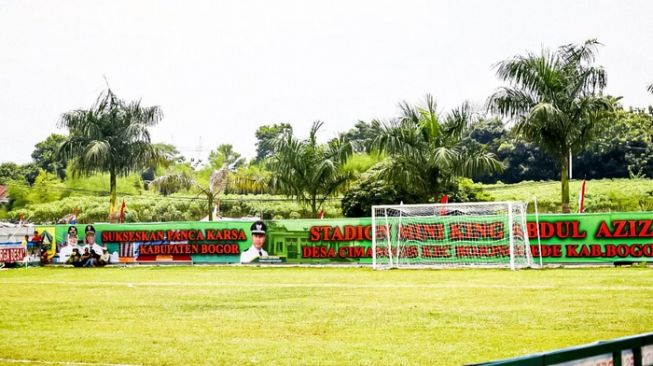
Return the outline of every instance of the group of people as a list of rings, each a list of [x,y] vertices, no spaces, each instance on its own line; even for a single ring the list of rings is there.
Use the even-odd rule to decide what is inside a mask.
[[[94,225],[87,225],[85,229],[83,245],[79,243],[77,226],[69,226],[67,232],[64,245],[58,249],[59,263],[63,263],[71,265],[75,267],[102,267],[112,262],[112,256],[108,253],[108,249],[96,243],[95,230]],[[250,263],[255,262],[260,258],[264,258],[268,257],[267,251],[263,248],[265,244],[267,227],[263,221],[258,220],[252,224],[250,228],[252,236],[252,244],[249,249],[241,253],[240,260],[241,263]],[[40,236],[36,230],[34,236],[31,241],[36,248],[39,249],[41,256],[41,263],[46,263],[50,260],[46,248],[40,248]],[[26,235],[25,239],[27,242],[28,238]]]
[[[110,263],[110,258],[107,248],[101,246],[95,242],[95,230],[92,224],[85,227],[85,234],[84,241],[85,245],[81,246],[78,243],[78,235],[76,226],[69,226],[66,237],[66,245],[59,251],[59,258],[63,263],[70,264],[76,267],[95,267],[104,266]]]

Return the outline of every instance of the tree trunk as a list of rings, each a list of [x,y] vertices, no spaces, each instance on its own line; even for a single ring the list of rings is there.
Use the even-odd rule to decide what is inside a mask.
[[[561,195],[562,213],[570,213],[569,200],[570,200],[569,193],[569,182],[568,175],[569,161],[568,156],[565,155],[561,162]]]
[[[311,203],[312,217],[315,218],[317,214],[317,200],[315,196],[311,197]]]
[[[117,189],[117,175],[114,170],[110,170],[110,199],[109,216],[110,216],[116,212]]]
[[[215,198],[213,194],[209,194],[207,195],[208,203],[208,219],[209,221],[213,221],[213,208],[214,198]]]

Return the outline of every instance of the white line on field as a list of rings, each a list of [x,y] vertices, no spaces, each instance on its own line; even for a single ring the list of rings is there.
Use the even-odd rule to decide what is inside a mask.
[[[56,365],[77,365],[108,366],[140,366],[133,364],[124,364],[102,363],[95,363],[79,362],[57,361],[48,361],[30,360],[16,359],[0,358],[0,362],[13,363],[35,364]]]
[[[305,287],[326,288],[348,288],[361,289],[368,288],[372,289],[377,288],[383,289],[392,288],[408,288],[406,289],[417,288],[436,289],[440,288],[447,289],[453,288],[484,289],[490,288],[497,289],[533,289],[537,290],[550,289],[560,289],[560,286],[546,285],[521,285],[499,284],[441,284],[437,283],[427,284],[404,283],[402,284],[363,284],[341,283],[298,283],[246,283],[247,288],[270,288],[274,287],[281,288]],[[132,288],[143,287],[243,287],[245,283],[221,282],[122,282],[108,281],[104,282],[100,281],[0,281],[0,284],[35,285],[46,285],[50,286],[63,285],[68,286],[81,285],[104,286],[124,286]],[[599,285],[595,286],[573,286],[573,290],[606,291],[647,290],[653,290],[653,286],[620,286]]]

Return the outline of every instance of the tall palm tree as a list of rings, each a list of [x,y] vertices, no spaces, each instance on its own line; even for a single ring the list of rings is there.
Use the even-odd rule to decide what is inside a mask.
[[[282,135],[274,144],[274,152],[270,161],[270,168],[273,173],[272,186],[283,193],[296,198],[299,202],[308,204],[314,217],[325,201],[336,193],[350,177],[350,174],[344,171],[343,167],[352,153],[352,145],[341,138],[332,140],[325,144],[318,144],[316,140],[317,133],[323,124],[320,120],[313,123],[308,139],[300,140],[294,137],[291,132]]]
[[[570,153],[582,151],[587,145],[593,141],[603,121],[606,121],[612,106],[608,98],[602,95],[602,90],[606,85],[607,75],[602,66],[593,66],[600,43],[593,39],[578,45],[572,44],[561,46],[555,53],[544,49],[539,56],[529,52],[526,56],[516,56],[497,64],[497,75],[501,80],[510,82],[510,86],[502,87],[489,98],[488,105],[490,109],[513,120],[515,131],[553,156],[558,162],[561,175],[561,200],[563,213],[569,212],[569,189],[568,174]]]
[[[118,176],[125,176],[132,172],[140,171],[155,162],[161,159],[155,147],[151,144],[149,128],[157,124],[162,117],[162,111],[158,106],[144,107],[140,101],[133,101],[128,103],[118,98],[110,88],[99,95],[94,105],[88,110],[80,109],[64,113],[58,123],[59,127],[66,127],[69,131],[69,136],[59,149],[59,155],[72,161],[73,174],[85,176],[100,172],[108,172],[110,181],[110,215],[116,211],[116,184]]]
[[[400,103],[401,116],[382,125],[382,129],[372,143],[372,149],[387,154],[387,158],[378,169],[379,178],[391,182],[405,192],[411,192],[424,201],[432,201],[460,176],[469,177],[477,173],[497,171],[501,170],[501,165],[492,154],[480,151],[470,151],[463,146],[462,139],[465,131],[471,121],[472,116],[471,109],[467,103],[442,118],[438,115],[436,102],[431,95],[426,94],[425,105],[415,107],[405,102]]]

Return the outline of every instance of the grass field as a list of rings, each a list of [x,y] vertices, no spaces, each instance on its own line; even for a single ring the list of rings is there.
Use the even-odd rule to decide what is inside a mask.
[[[0,271],[0,364],[27,364],[232,365],[286,365],[290,364],[349,365],[454,365],[498,359],[652,331],[653,327],[653,268],[598,268],[527,270],[512,272],[508,270],[405,270],[375,271],[365,268],[284,268],[207,266],[203,267],[143,267],[87,269],[63,268],[31,268]]]

